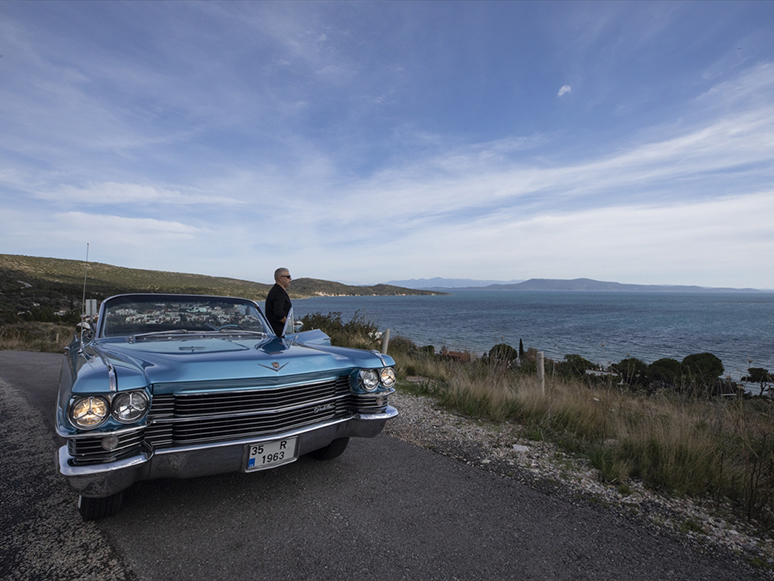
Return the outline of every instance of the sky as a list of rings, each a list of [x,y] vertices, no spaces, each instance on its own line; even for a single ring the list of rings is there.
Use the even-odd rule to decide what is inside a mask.
[[[229,277],[268,283],[276,267],[288,267],[293,275],[360,284],[433,277],[505,280],[590,278],[626,283],[774,289],[774,2],[83,2],[0,2],[0,253],[85,260],[118,266]]]

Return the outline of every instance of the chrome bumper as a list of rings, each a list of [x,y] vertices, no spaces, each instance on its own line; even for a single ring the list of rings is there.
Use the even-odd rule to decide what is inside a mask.
[[[245,471],[249,444],[293,437],[298,437],[298,457],[328,445],[335,439],[347,437],[374,437],[381,432],[387,420],[397,416],[399,411],[388,405],[384,412],[375,414],[360,414],[352,417],[267,436],[231,441],[156,450],[109,463],[81,466],[73,464],[66,445],[58,449],[58,462],[59,472],[68,479],[70,486],[79,494],[86,497],[99,498],[109,496],[127,488],[138,481],[162,478],[189,478],[231,472]]]

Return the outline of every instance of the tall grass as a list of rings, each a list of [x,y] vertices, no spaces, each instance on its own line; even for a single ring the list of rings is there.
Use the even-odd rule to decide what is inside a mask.
[[[550,440],[573,452],[587,456],[606,482],[623,485],[634,477],[653,489],[673,494],[728,502],[738,514],[754,519],[769,532],[774,525],[774,403],[760,399],[712,399],[691,397],[670,391],[662,391],[652,395],[633,392],[616,385],[591,386],[579,379],[548,377],[544,393],[534,374],[526,374],[499,362],[479,360],[464,364],[408,349],[399,349],[391,353],[396,360],[400,377],[419,374],[432,380],[410,388],[435,396],[442,405],[473,416],[520,423],[532,438]]]
[[[34,351],[43,352],[62,352],[67,344],[72,340],[75,330],[72,326],[41,322],[21,322],[0,327],[0,350]]]

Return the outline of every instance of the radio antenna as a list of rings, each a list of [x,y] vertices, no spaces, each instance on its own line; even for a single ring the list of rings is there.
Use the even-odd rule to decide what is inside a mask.
[[[83,349],[83,339],[84,329],[87,315],[86,312],[86,286],[88,269],[89,251],[89,243],[87,243],[86,261],[84,279],[83,293],[82,304],[82,314],[80,328],[80,339],[81,349]]]
[[[84,279],[83,294],[82,305],[83,311],[82,316],[82,320],[85,320],[86,314],[86,305],[85,301],[87,276],[88,271],[89,249],[89,243],[87,243],[86,261]]]

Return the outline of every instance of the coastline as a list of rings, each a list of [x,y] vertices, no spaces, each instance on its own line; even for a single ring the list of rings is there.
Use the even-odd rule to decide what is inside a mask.
[[[427,345],[480,355],[501,342],[516,347],[522,339],[526,349],[532,347],[558,363],[568,354],[577,354],[604,367],[630,357],[638,358],[648,364],[662,358],[681,359],[695,353],[711,353],[720,358],[724,366],[724,375],[738,382],[749,366],[774,370],[774,293],[710,292],[705,293],[530,291],[463,291],[441,296],[311,297],[295,303],[296,314],[339,312],[345,322],[355,314],[376,323],[381,331],[391,328],[391,336],[403,336],[419,346]]]

